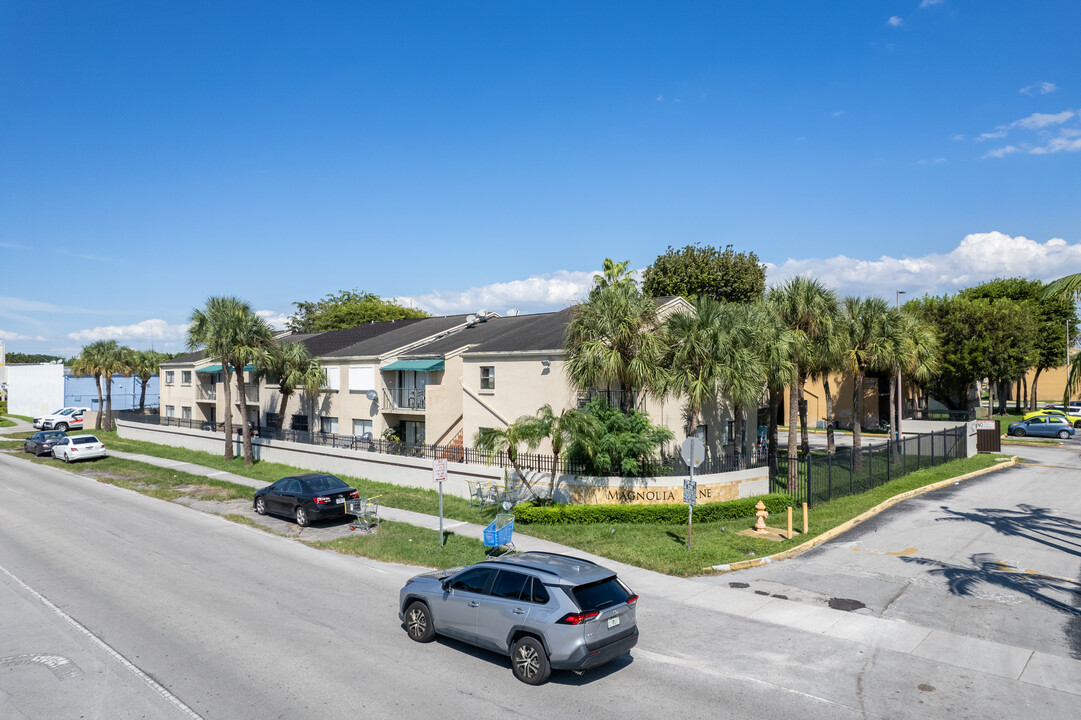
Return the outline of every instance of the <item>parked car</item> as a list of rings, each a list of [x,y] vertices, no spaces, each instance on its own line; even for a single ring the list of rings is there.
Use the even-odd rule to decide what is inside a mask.
[[[545,682],[554,668],[580,671],[602,665],[629,652],[640,639],[635,617],[638,596],[619,580],[614,571],[580,558],[544,552],[511,553],[466,567],[425,573],[408,580],[400,592],[399,615],[411,640],[427,643],[440,634],[510,656],[512,672],[521,681],[535,686]]]
[[[67,463],[79,460],[106,457],[106,449],[103,443],[93,435],[65,436],[52,447],[52,454],[54,458],[61,459]]]
[[[37,456],[51,454],[53,446],[58,442],[67,437],[66,432],[55,430],[38,432],[25,440],[24,445],[24,451],[33,453]]]
[[[1057,417],[1064,418],[1072,425],[1077,428],[1081,428],[1081,415],[1065,412],[1061,410],[1045,408],[1041,410],[1028,413],[1023,416],[1023,420],[1027,420],[1036,417]]]
[[[1037,416],[1013,423],[1008,426],[1007,434],[1020,437],[1028,435],[1036,437],[1057,437],[1061,439],[1067,439],[1074,436],[1075,429],[1065,417],[1050,415],[1046,416]]]
[[[89,411],[89,408],[81,407],[65,407],[40,417],[34,418],[33,423],[34,428],[48,430],[54,429],[66,432],[70,430],[79,430],[84,428],[84,413]]]
[[[310,473],[285,477],[270,485],[256,491],[253,501],[253,509],[260,514],[273,514],[293,518],[301,527],[308,526],[314,520],[345,517],[345,505],[348,500],[360,498],[358,491],[335,476],[324,473]]]

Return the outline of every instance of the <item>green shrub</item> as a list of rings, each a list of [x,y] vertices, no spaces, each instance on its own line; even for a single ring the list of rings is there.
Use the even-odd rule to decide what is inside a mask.
[[[638,504],[634,505],[608,504],[573,505],[561,504],[537,506],[532,502],[525,502],[514,507],[516,523],[557,525],[622,523],[639,524],[676,524],[687,521],[686,504]],[[693,516],[694,522],[712,522],[731,519],[754,517],[756,503],[761,499],[770,513],[784,513],[786,508],[794,503],[790,496],[783,494],[771,494],[763,496],[700,504],[695,506]]]
[[[7,414],[8,410],[7,401],[5,400],[0,400],[0,416]]]

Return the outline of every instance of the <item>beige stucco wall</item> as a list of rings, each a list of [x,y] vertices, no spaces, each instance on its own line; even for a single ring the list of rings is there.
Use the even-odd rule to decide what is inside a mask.
[[[461,355],[446,357],[444,371],[440,373],[433,373],[433,378],[439,382],[427,385],[425,404],[426,437],[428,444],[449,445],[463,428],[463,393],[461,387],[463,375],[463,361]]]

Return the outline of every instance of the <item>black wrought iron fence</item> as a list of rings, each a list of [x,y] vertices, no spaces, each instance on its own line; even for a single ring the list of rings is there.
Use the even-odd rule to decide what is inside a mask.
[[[791,493],[797,502],[807,502],[809,506],[835,498],[861,493],[919,469],[936,466],[948,461],[967,456],[967,429],[960,426],[936,432],[903,437],[900,441],[890,440],[884,445],[862,449],[856,454],[852,448],[840,448],[835,453],[815,452],[797,459],[796,486],[789,487],[787,453],[778,453],[776,473],[771,473],[771,491]]]

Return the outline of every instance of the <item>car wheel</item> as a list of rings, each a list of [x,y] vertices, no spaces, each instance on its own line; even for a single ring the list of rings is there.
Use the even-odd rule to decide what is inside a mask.
[[[1065,430],[1061,430],[1058,434],[1059,438],[1064,440],[1069,438],[1071,436],[1070,435],[1069,431]]]
[[[1026,435],[1026,431],[1021,428],[1019,428],[1014,431],[1014,435],[1018,437],[1023,437]]]
[[[69,427],[67,423],[60,423],[54,428],[57,430],[65,432],[69,429]]]
[[[258,497],[255,502],[255,511],[260,515],[266,515],[266,508],[265,499],[262,497]]]
[[[65,463],[70,464],[71,460],[69,455],[65,452],[62,458]]]
[[[311,523],[306,512],[302,506],[297,506],[295,513],[295,517],[297,525],[304,527],[308,526]]]
[[[435,632],[428,607],[423,602],[415,601],[408,606],[405,615],[405,624],[409,637],[417,642],[424,643],[434,640]]]
[[[518,640],[513,646],[511,652],[512,671],[519,680],[529,685],[541,685],[549,679],[551,672],[550,664],[543,647],[539,640],[529,635]]]

